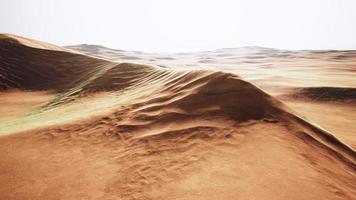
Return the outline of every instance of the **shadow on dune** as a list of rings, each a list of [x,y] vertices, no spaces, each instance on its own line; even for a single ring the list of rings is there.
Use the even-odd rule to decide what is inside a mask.
[[[295,89],[294,90],[290,95],[286,95],[292,98],[299,98],[304,99],[302,98],[318,101],[356,101],[356,88],[351,88],[331,87],[307,87],[303,88],[299,88]]]

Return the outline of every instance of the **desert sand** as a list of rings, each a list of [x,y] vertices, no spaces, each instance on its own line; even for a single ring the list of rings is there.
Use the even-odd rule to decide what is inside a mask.
[[[295,111],[302,117],[307,118],[309,122],[314,122],[336,135],[342,140],[354,148],[356,147],[354,134],[356,129],[355,123],[356,115],[354,111],[356,107],[356,50],[350,50],[341,51],[331,50],[311,50],[295,51],[256,47],[231,48],[219,49],[214,51],[168,54],[161,54],[118,50],[96,45],[84,45],[68,46],[70,49],[81,52],[88,55],[99,57],[119,62],[131,62],[155,65],[166,68],[195,70],[200,69],[217,70],[236,74],[267,92],[269,94],[281,100]]]
[[[356,199],[356,181],[355,124],[355,51],[290,51],[253,47],[192,53],[164,54],[125,51],[90,45],[62,47],[4,33],[0,38],[0,104],[0,199],[19,200],[30,199],[57,200],[98,199],[102,200],[193,199]]]

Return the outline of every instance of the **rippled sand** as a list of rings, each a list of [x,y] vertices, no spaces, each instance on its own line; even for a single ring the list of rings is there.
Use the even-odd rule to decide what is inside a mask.
[[[69,50],[45,45],[41,42],[10,35],[1,35],[0,40],[0,103],[6,114],[0,114],[0,199],[140,199],[297,199],[356,199],[354,138],[353,133],[341,135],[341,129],[329,128],[343,124],[346,131],[353,127],[344,120],[352,120],[354,116],[346,106],[354,107],[353,90],[354,85],[352,65],[355,61],[352,52],[293,52],[261,48],[225,49],[215,51],[183,54],[152,54],[108,49],[103,47],[83,45],[73,47]],[[333,114],[338,113],[338,109],[344,109],[345,115],[320,119],[320,115],[327,112],[325,108],[330,109]],[[344,90],[331,88],[348,87]]]

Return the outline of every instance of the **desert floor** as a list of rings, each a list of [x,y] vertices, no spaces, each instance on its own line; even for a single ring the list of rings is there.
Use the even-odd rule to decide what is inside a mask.
[[[356,135],[356,51],[293,51],[254,47],[236,48],[202,52],[169,54],[163,54],[116,50],[94,45],[82,45],[61,47],[13,35],[1,34],[0,42],[0,199],[15,200],[33,199],[56,200],[98,199],[102,200],[193,199],[356,199]]]

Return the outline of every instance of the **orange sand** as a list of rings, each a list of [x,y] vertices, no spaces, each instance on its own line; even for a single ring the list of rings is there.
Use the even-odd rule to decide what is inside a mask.
[[[122,200],[169,199],[309,199],[356,199],[356,154],[354,150],[328,132],[300,117],[282,102],[235,74],[214,70],[184,70],[139,64],[121,63],[53,49],[41,49],[20,41],[10,35],[2,35],[0,45],[0,84],[2,91],[0,100],[7,102],[5,110],[14,114],[0,123],[0,199],[61,199],[72,200],[81,199]],[[21,101],[14,99],[23,95],[24,100],[32,96],[33,101],[19,105]],[[286,94],[287,88],[271,92]],[[20,58],[11,52],[22,53]],[[8,92],[15,89],[19,90],[14,94]],[[55,97],[48,99],[54,93]]]

